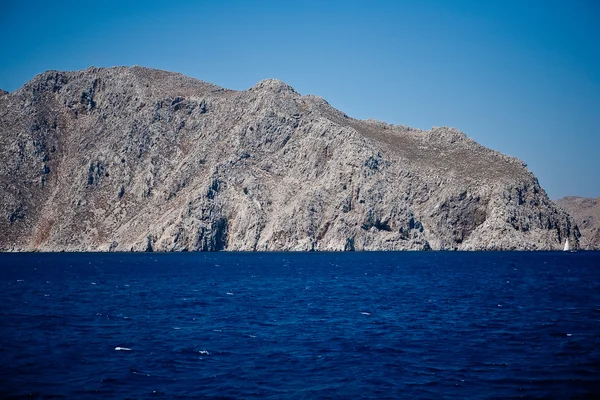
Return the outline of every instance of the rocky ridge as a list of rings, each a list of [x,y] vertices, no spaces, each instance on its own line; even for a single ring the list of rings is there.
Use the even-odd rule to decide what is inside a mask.
[[[6,251],[175,251],[236,250],[508,250],[559,249],[567,236],[577,245],[580,233],[569,215],[550,200],[534,176],[521,161],[481,146],[454,128],[438,127],[426,131],[369,120],[352,119],[317,96],[302,96],[286,83],[270,78],[245,91],[233,91],[175,73],[139,67],[116,67],[72,72],[49,71],[39,75],[15,92],[0,96],[0,249]]]
[[[579,228],[581,233],[580,244],[580,248],[587,250],[600,250],[600,198],[586,198],[573,196],[569,196],[555,201],[562,207],[573,217]]]

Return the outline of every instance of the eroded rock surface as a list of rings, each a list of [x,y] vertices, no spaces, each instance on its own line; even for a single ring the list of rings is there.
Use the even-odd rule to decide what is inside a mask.
[[[569,196],[556,201],[562,207],[573,217],[581,232],[580,247],[587,250],[600,250],[600,198],[588,198]]]
[[[80,251],[311,250],[498,249],[559,249],[567,236],[576,244],[580,233],[568,214],[551,202],[530,171],[519,160],[482,147],[455,129],[442,127],[427,131],[350,118],[317,96],[302,96],[287,84],[271,78],[245,91],[229,90],[178,74],[138,67],[119,67],[71,72],[50,71],[39,75],[16,92],[0,95],[0,250]]]

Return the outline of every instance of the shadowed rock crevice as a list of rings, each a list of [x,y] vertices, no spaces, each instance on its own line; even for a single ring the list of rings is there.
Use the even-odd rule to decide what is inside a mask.
[[[334,251],[460,249],[559,249],[567,236],[576,247],[580,231],[568,214],[551,201],[522,161],[484,148],[454,128],[435,127],[428,131],[370,120],[355,120],[317,96],[302,96],[282,81],[268,79],[245,91],[232,91],[179,74],[139,67],[92,68],[71,72],[49,71],[39,75],[15,92],[0,94],[0,250],[113,251],[327,250]]]

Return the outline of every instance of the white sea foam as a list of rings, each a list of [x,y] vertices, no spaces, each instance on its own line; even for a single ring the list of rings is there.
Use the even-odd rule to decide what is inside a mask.
[[[569,333],[567,333],[567,334],[565,335],[569,337],[573,335]]]
[[[198,352],[200,354],[209,355],[209,352],[205,350],[202,350]]]
[[[118,351],[131,351],[131,349],[130,348],[122,347],[115,347],[115,350]]]
[[[361,312],[362,315],[371,315],[371,313],[367,312]]]
[[[228,292],[225,294],[229,295],[233,295],[233,293],[232,292]]]

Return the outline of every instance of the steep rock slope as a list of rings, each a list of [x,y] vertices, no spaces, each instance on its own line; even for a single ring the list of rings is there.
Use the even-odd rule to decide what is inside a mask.
[[[254,250],[500,249],[558,249],[567,236],[576,244],[580,233],[568,214],[551,202],[534,177],[521,161],[482,147],[457,130],[445,127],[424,131],[379,122],[354,120],[316,96],[302,96],[278,80],[266,80],[245,91],[228,90],[174,73],[138,67],[119,67],[71,72],[50,71],[39,75],[15,92],[0,96],[0,250],[101,250],[135,251]]]
[[[600,249],[600,198],[587,198],[572,196],[568,196],[557,201],[557,204],[564,208],[574,219],[578,226],[581,232],[580,245],[582,249],[592,250],[596,250]]]

